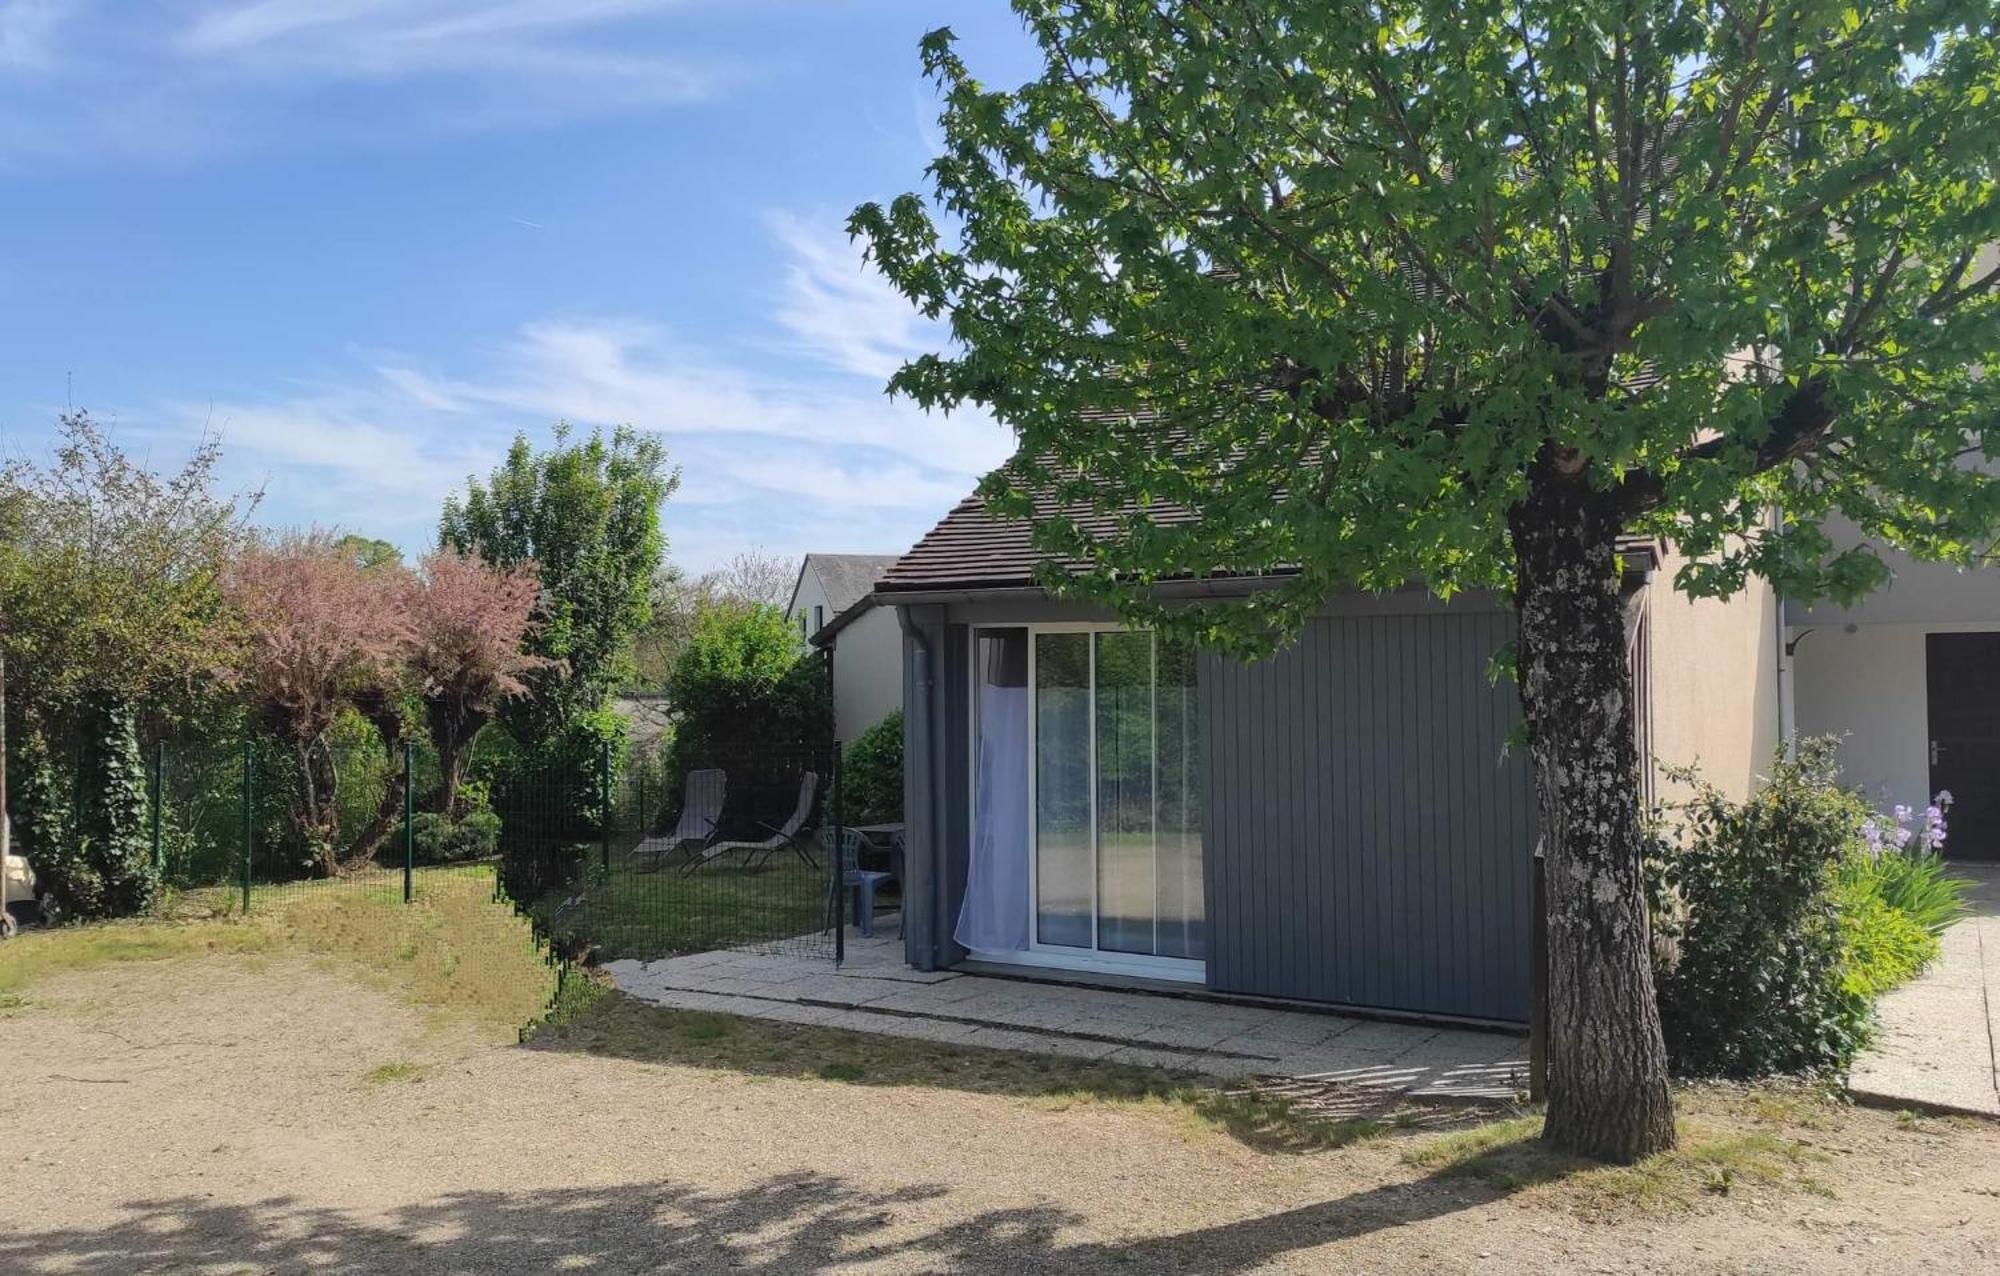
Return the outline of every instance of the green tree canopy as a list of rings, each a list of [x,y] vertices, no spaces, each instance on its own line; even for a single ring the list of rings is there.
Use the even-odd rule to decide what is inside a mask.
[[[157,473],[128,455],[84,412],[60,417],[57,446],[49,463],[14,462],[0,473],[0,626],[16,699],[49,719],[71,710],[87,695],[108,696],[125,702],[183,700],[199,691],[221,662],[217,647],[228,645],[228,618],[220,586],[222,571],[245,538],[245,518],[257,498],[228,499],[214,493],[219,444],[206,438],[177,473]]]
[[[145,785],[138,735],[142,713],[155,723],[180,719],[211,699],[214,678],[239,634],[222,596],[221,574],[245,536],[244,517],[256,498],[228,499],[213,492],[220,446],[205,438],[178,472],[158,473],[128,456],[87,413],[70,413],[59,418],[57,447],[48,463],[17,461],[0,472],[0,650],[6,660],[11,810],[20,839],[63,908],[83,917],[124,915],[144,910],[158,884],[144,833]]]
[[[680,483],[678,470],[668,468],[661,442],[626,427],[574,440],[567,426],[558,426],[554,447],[537,453],[524,436],[516,438],[504,463],[483,483],[471,480],[463,496],[447,499],[440,525],[440,545],[505,568],[534,565],[542,586],[528,648],[549,663],[525,675],[530,694],[509,702],[503,715],[524,740],[599,706],[627,679],[632,640],[650,618],[651,582],[665,555],[660,508]]]
[[[943,148],[930,167],[932,193],[859,208],[850,223],[880,268],[926,315],[949,317],[953,347],[904,366],[891,387],[930,407],[983,403],[1020,435],[1018,459],[983,485],[998,511],[1029,517],[1032,497],[1057,498],[1036,543],[1084,566],[1048,582],[1253,656],[1288,640],[1332,589],[1512,587],[1520,624],[1519,678],[1549,855],[1553,1053],[1548,1136],[1570,1149],[1628,1160],[1672,1142],[1663,1053],[1644,954],[1630,683],[1624,672],[1615,544],[1626,531],[1659,533],[1687,554],[1682,589],[1725,595],[1757,572],[1795,596],[1852,598],[1883,579],[1883,547],[1968,563],[1991,546],[2000,496],[1984,469],[2000,384],[1979,372],[2000,359],[1999,57],[1990,4],[1965,2],[1380,0],[1361,6],[1282,0],[1013,0],[1042,54],[1036,78],[1012,90],[980,83],[945,30],[924,40],[923,63],[942,91]],[[1162,577],[1262,573],[1284,567],[1271,588],[1166,612],[1147,589]],[[1859,525],[1861,545],[1839,550],[1820,527],[1835,512]]]

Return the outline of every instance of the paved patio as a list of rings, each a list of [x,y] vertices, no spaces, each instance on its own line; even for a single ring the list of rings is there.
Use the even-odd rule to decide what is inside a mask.
[[[1920,978],[1886,996],[1880,1004],[1881,1028],[1873,1045],[1855,1061],[1848,1087],[1857,1100],[1890,1106],[2000,1117],[2000,1004],[2000,869],[2000,864],[1954,864],[1955,873],[1978,882],[1972,897],[1973,914],[1944,933],[1940,962]]]
[[[919,972],[903,964],[901,940],[849,938],[846,964],[837,971],[825,959],[728,950],[648,962],[614,961],[604,967],[624,993],[653,1004],[940,1042],[1184,1070],[1223,1079],[1271,1078],[1293,1083],[1321,1105],[1343,1093],[1356,1111],[1398,1099],[1505,1100],[1526,1089],[1526,1042],[1522,1036],[1312,1013],[1158,992],[1132,991],[964,972]]]

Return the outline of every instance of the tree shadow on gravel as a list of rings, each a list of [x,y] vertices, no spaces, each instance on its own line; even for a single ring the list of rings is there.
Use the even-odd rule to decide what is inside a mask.
[[[1258,1152],[1302,1154],[1328,1150],[1400,1130],[1458,1128],[1513,1111],[1507,1104],[1411,1101],[1396,1088],[1326,1081],[1246,1082],[1225,1086],[1198,1074],[1138,1065],[961,1045],[648,1005],[628,996],[606,991],[577,1013],[535,1031],[525,1044],[531,1049],[625,1059],[660,1065],[725,1070],[752,1076],[829,1081],[862,1086],[916,1086],[960,1092],[1056,1101],[1155,1102],[1179,1106]]]
[[[1425,1181],[1372,1188],[1334,1201],[1172,1235],[1117,1242],[1065,1240],[1062,1233],[1083,1218],[1054,1204],[991,1211],[936,1224],[925,1216],[950,1209],[948,1188],[927,1186],[875,1191],[834,1176],[795,1173],[722,1194],[668,1181],[597,1189],[458,1193],[365,1215],[276,1198],[248,1205],[222,1205],[192,1196],[132,1202],[122,1220],[101,1226],[15,1231],[0,1238],[0,1271],[108,1276],[150,1271],[248,1270],[359,1276],[364,1273],[715,1272],[798,1273],[881,1264],[892,1269],[955,1273],[1113,1270],[1152,1273],[1233,1273],[1254,1268],[1286,1253],[1441,1216],[1493,1200],[1490,1191]]]

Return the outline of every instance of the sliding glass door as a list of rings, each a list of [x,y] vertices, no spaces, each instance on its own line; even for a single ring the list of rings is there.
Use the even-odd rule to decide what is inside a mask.
[[[1098,629],[1037,629],[1031,637],[1033,938],[1036,949],[1199,962],[1205,955],[1201,877],[1200,766],[1195,668],[1191,650],[1147,632]]]

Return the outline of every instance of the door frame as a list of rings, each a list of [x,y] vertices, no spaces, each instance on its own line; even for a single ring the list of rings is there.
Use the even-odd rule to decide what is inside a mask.
[[[990,621],[968,626],[967,694],[968,770],[967,848],[975,843],[978,795],[978,641],[983,631],[1020,629],[1027,635],[1027,677],[1026,784],[1028,855],[1027,899],[1029,947],[1011,951],[969,950],[976,959],[989,962],[1206,984],[1207,960],[1109,952],[1097,948],[1101,859],[1099,841],[1096,721],[1097,643],[1088,644],[1088,689],[1091,708],[1088,717],[1087,749],[1090,784],[1091,892],[1091,948],[1042,943],[1035,913],[1039,894],[1039,829],[1035,816],[1037,791],[1036,747],[1038,735],[1037,636],[1046,633],[1146,632],[1153,635],[1152,677],[1149,694],[1158,701],[1158,634],[1117,623],[1085,621],[1021,622]],[[1153,767],[1158,768],[1157,723]],[[1204,925],[1208,903],[1203,899]],[[1157,910],[1157,880],[1153,894]],[[1157,876],[1157,847],[1153,867]]]

